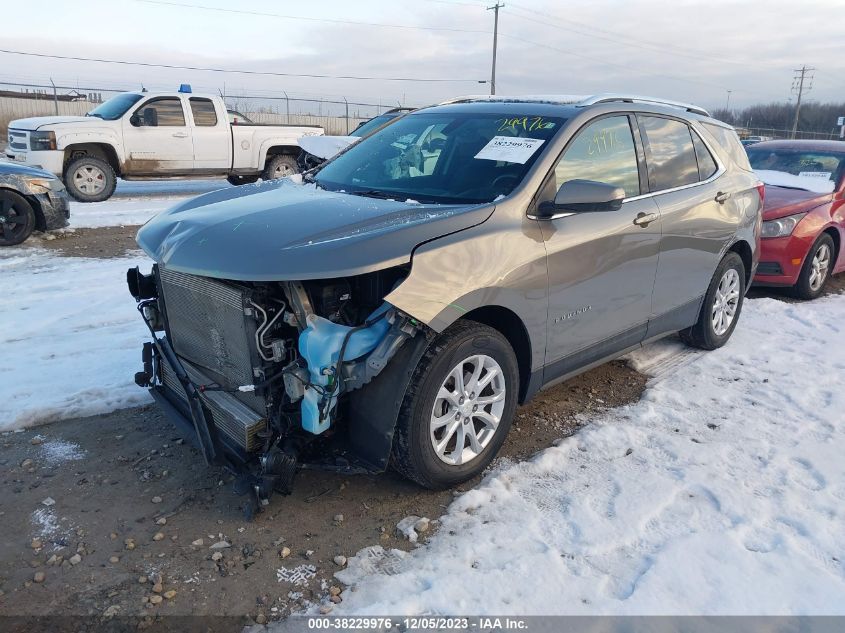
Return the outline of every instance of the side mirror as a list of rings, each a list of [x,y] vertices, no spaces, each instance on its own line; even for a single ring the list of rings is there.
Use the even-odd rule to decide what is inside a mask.
[[[137,113],[131,115],[129,121],[132,126],[137,127],[141,126],[142,121],[141,120],[141,119]]]
[[[621,208],[625,195],[624,188],[596,181],[576,179],[562,183],[553,202],[545,202],[540,205],[538,211],[538,218],[548,218],[559,212],[595,212],[614,211]]]
[[[157,111],[155,108],[150,107],[142,109],[143,121],[145,126],[156,127],[158,126],[158,122]]]

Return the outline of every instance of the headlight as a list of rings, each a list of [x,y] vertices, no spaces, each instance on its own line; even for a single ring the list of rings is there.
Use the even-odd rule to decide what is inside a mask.
[[[30,178],[26,179],[27,184],[35,191],[41,190],[44,191],[50,190],[55,191],[59,191],[64,188],[61,180],[50,178],[41,178],[37,177],[35,178]]]
[[[791,235],[798,223],[805,217],[806,213],[801,213],[789,216],[774,220],[762,222],[761,238],[777,238]]]
[[[30,149],[34,151],[54,150],[57,148],[55,132],[51,131],[35,131],[30,134]]]

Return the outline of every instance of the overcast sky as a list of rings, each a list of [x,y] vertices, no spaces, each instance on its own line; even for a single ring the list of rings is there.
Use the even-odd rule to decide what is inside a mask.
[[[175,0],[158,3],[141,0],[88,0],[84,3],[49,0],[15,2],[4,0],[0,48],[47,54],[270,72],[465,80],[436,83],[254,76],[46,59],[0,53],[0,81],[67,84],[94,87],[169,89],[185,81],[198,90],[256,94],[323,95],[359,101],[423,105],[456,95],[489,92],[489,86],[476,81],[489,78],[494,13],[484,8],[493,2],[432,0],[271,2],[264,0]],[[805,64],[816,68],[809,99],[845,102],[845,3],[841,0],[764,1],[682,0],[596,0],[592,2],[528,0],[506,1],[500,15],[497,90],[498,94],[629,92],[692,101],[711,108],[725,106],[729,89],[731,106],[794,99],[790,93],[795,68]],[[349,24],[342,21],[389,24],[395,27]],[[207,7],[286,16],[217,11]]]

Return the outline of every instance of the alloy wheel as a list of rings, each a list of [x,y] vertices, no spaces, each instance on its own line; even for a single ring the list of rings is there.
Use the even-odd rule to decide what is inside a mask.
[[[831,258],[831,252],[828,244],[821,244],[813,256],[811,264],[811,270],[808,282],[811,289],[814,293],[819,290],[826,280]]]
[[[462,465],[476,459],[490,442],[495,434],[505,408],[506,398],[506,382],[502,368],[496,360],[486,355],[474,355],[463,360],[451,369],[442,383],[436,397],[430,419],[430,438],[433,449],[440,460],[450,465]]]
[[[0,200],[0,235],[6,241],[12,242],[26,230],[27,222],[27,215],[25,210],[16,208],[12,199],[4,196]]]
[[[711,321],[714,333],[718,336],[723,336],[730,328],[735,318],[740,298],[740,276],[736,269],[728,268],[723,275],[717,287],[711,313]]]

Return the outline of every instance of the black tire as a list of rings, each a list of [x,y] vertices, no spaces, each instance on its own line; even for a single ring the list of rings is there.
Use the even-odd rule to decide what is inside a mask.
[[[281,154],[268,156],[262,176],[263,180],[272,180],[296,174],[300,172],[295,156],[288,154]]]
[[[406,477],[426,488],[443,489],[457,485],[481,473],[497,454],[511,426],[518,399],[519,379],[517,359],[508,341],[495,329],[475,321],[459,321],[435,339],[430,345],[416,367],[403,401],[394,437],[391,459],[392,467]],[[439,458],[432,444],[430,423],[439,390],[454,368],[463,360],[467,360],[476,355],[486,355],[500,366],[505,390],[504,405],[499,421],[488,442],[474,458],[460,465],[448,464]],[[464,437],[465,427],[455,432],[455,444],[451,450],[456,451],[457,437],[467,446],[469,439]],[[477,430],[482,423],[474,418],[467,423],[464,417],[462,424],[472,424]],[[487,386],[478,395],[487,394]]]
[[[30,203],[22,196],[15,192],[7,190],[0,190],[0,246],[12,246],[24,242],[34,231],[37,221],[35,211]]]
[[[702,304],[698,320],[693,326],[679,332],[682,339],[689,345],[706,350],[716,349],[724,345],[730,338],[739,320],[744,300],[746,289],[747,274],[741,257],[736,252],[729,252],[723,257],[712,278]],[[713,324],[714,306],[720,283],[729,270],[735,270],[739,276],[739,293],[733,318],[728,327],[723,333],[717,334]]]
[[[260,178],[257,175],[253,176],[247,176],[229,175],[226,179],[230,184],[234,186],[238,186],[255,183]]]
[[[116,175],[111,166],[105,161],[96,157],[86,155],[71,161],[64,170],[64,182],[69,194],[75,199],[81,202],[97,202],[106,200],[112,196],[116,187]]]
[[[813,300],[821,295],[828,280],[835,261],[835,250],[833,240],[829,234],[823,233],[816,241],[810,249],[803,265],[797,282],[793,289],[793,295],[803,300]],[[811,283],[814,267],[814,260],[824,248],[827,253],[827,268],[823,271],[820,283]]]

